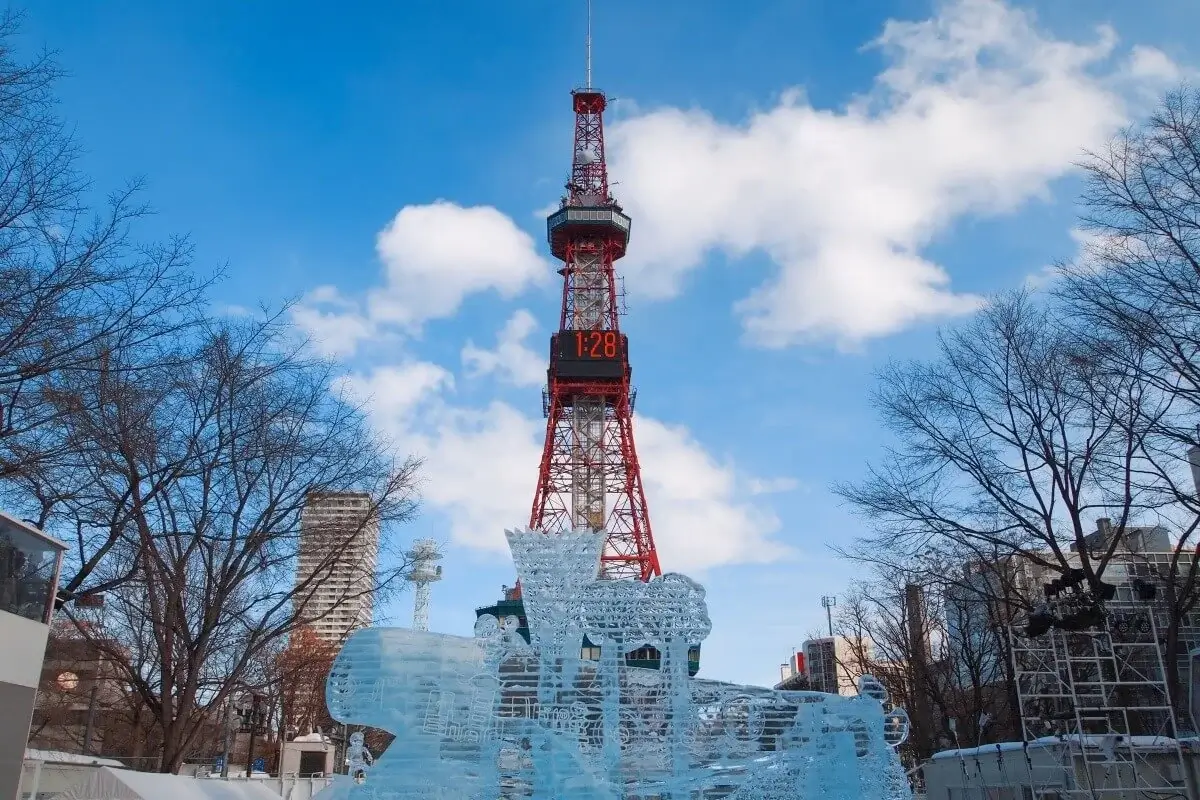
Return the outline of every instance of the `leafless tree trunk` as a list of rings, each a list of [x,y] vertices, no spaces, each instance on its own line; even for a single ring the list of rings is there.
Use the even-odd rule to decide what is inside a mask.
[[[96,533],[117,542],[97,567],[97,578],[111,586],[95,638],[120,644],[109,649],[157,721],[163,737],[162,770],[176,772],[217,709],[242,682],[261,680],[256,667],[296,629],[320,618],[310,605],[317,586],[343,563],[349,548],[369,527],[381,526],[384,536],[415,513],[416,461],[395,461],[386,442],[378,440],[361,411],[330,389],[332,369],[288,344],[285,328],[271,320],[211,323],[192,342],[185,366],[170,365],[132,374],[118,368],[92,388],[99,402],[82,404],[69,418],[75,431],[93,441],[85,471],[62,503],[84,536]],[[324,531],[330,547],[310,575],[297,582],[300,518],[309,490],[367,492],[371,508],[354,524]],[[398,587],[407,569],[401,554],[385,549],[379,570],[361,585],[344,587],[337,601],[342,605],[368,593],[376,598]]]

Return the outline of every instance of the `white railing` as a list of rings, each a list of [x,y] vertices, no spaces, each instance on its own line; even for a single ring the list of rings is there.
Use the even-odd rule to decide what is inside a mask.
[[[99,769],[110,764],[63,763],[33,759],[26,759],[23,764],[18,796],[19,800],[43,800],[84,781],[90,771]],[[255,777],[250,779],[272,790],[284,800],[310,800],[333,782],[334,778],[329,776],[315,777],[304,777],[292,774],[281,777]],[[223,779],[218,776],[196,776],[203,780],[227,780],[233,782],[246,781],[245,775]]]

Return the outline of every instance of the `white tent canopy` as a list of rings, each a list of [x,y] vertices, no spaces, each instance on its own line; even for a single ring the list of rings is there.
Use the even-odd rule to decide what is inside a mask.
[[[184,800],[279,800],[279,796],[270,789],[255,782],[202,779],[166,774],[139,772],[106,767],[93,770],[78,784],[55,796],[55,800]]]
[[[27,747],[24,756],[25,761],[40,761],[52,764],[75,764],[120,767],[124,765],[118,760],[62,751],[41,750]]]

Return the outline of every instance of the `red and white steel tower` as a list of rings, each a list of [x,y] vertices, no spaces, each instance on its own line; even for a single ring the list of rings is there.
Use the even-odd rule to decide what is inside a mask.
[[[609,579],[632,578],[644,581],[661,574],[650,523],[633,433],[633,397],[627,336],[620,331],[619,293],[614,265],[626,252],[631,221],[609,192],[603,126],[607,97],[591,86],[589,30],[587,85],[571,93],[576,117],[571,177],[559,209],[547,219],[550,250],[562,263],[563,289],[558,331],[551,338],[548,380],[542,405],[547,419],[546,436],[529,528],[549,533],[588,529],[607,533],[601,564],[601,577]]]

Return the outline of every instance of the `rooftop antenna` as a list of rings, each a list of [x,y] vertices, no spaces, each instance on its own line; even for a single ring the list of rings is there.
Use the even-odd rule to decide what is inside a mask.
[[[821,605],[825,608],[827,615],[828,628],[830,637],[834,636],[832,621],[832,608],[836,606],[836,596],[821,596]]]
[[[586,84],[585,88],[590,90],[592,87],[592,43],[591,14],[592,4],[591,0],[587,0],[587,24],[586,47]]]

